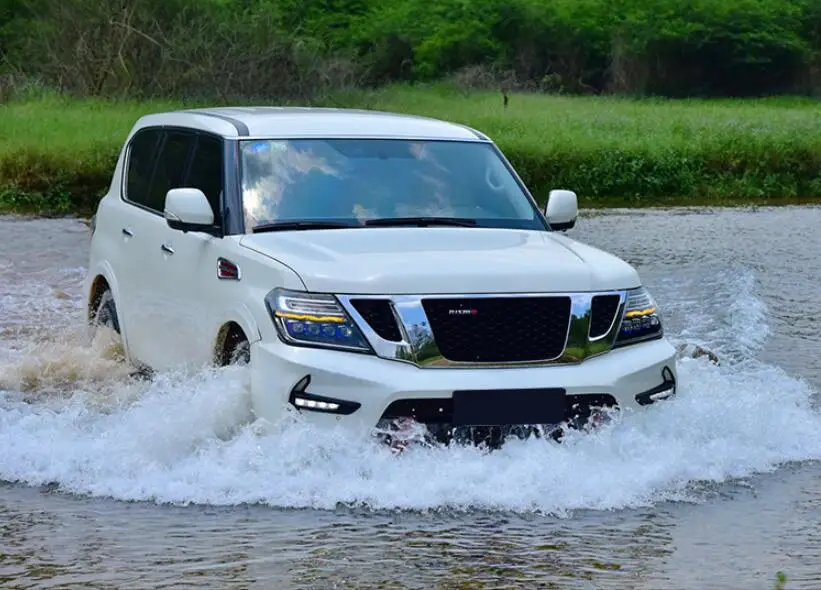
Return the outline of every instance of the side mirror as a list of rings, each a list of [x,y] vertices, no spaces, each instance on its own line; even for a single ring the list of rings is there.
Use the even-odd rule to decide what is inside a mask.
[[[576,223],[578,212],[577,196],[575,192],[568,190],[551,190],[545,208],[545,216],[551,228],[557,231],[565,231],[574,227]]]
[[[167,191],[164,210],[164,216],[169,227],[185,232],[192,231],[201,231],[211,234],[215,233],[214,215],[210,204],[202,191],[195,188],[178,188]]]

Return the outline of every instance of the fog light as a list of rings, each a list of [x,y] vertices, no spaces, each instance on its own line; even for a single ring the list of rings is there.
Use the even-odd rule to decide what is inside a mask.
[[[648,398],[653,401],[657,401],[668,398],[675,394],[675,386],[670,386],[669,388],[649,395]]]
[[[361,404],[357,402],[326,397],[313,394],[306,391],[311,379],[310,375],[306,375],[292,388],[289,398],[289,402],[298,409],[324,413],[330,413],[342,415],[347,415],[351,414],[360,408]]]
[[[662,370],[662,375],[663,383],[647,391],[641,393],[635,396],[637,403],[641,405],[649,405],[662,400],[670,398],[675,396],[677,386],[675,378],[670,368],[666,366]]]
[[[331,402],[319,401],[296,396],[294,398],[294,405],[298,407],[304,407],[310,409],[315,409],[331,411],[339,410],[340,404]]]

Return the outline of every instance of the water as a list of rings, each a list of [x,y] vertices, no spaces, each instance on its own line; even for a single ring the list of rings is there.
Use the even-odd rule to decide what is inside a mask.
[[[543,441],[517,442],[489,455],[473,448],[416,450],[397,457],[385,449],[297,424],[264,435],[249,420],[246,374],[240,369],[163,375],[150,384],[132,379],[106,343],[84,344],[82,287],[89,231],[80,221],[0,219],[0,586],[20,588],[47,587],[156,588],[171,586],[263,588],[771,588],[778,569],[788,573],[788,589],[821,587],[821,412],[816,408],[821,387],[821,262],[821,208],[785,208],[735,211],[614,212],[583,217],[573,235],[621,255],[635,265],[663,308],[666,329],[675,343],[697,343],[719,354],[720,367],[701,359],[680,359],[681,392],[677,401],[623,417],[595,434],[572,436],[561,446]]]

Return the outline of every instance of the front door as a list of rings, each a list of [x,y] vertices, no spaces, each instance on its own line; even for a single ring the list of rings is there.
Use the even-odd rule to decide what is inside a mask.
[[[202,232],[186,232],[172,229],[166,225],[162,236],[162,263],[158,270],[158,283],[161,287],[163,305],[159,311],[164,328],[163,337],[166,343],[165,362],[174,366],[200,366],[211,362],[219,315],[216,311],[215,290],[219,288],[217,276],[217,260],[225,240]],[[181,185],[187,188],[198,188],[206,195],[214,213],[215,225],[222,226],[221,197],[223,190],[223,143],[221,138],[198,132],[190,165]]]

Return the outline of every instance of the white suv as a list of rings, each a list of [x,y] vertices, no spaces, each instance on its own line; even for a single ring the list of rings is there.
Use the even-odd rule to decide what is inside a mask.
[[[89,320],[94,327],[105,323],[119,333],[129,361],[148,370],[238,362],[250,363],[253,411],[273,423],[292,410],[321,425],[343,425],[367,431],[396,424],[422,424],[433,438],[504,436],[511,428],[532,428],[590,416],[590,407],[636,408],[676,394],[675,350],[665,338],[656,305],[631,265],[609,254],[572,240],[562,233],[576,223],[577,201],[573,191],[553,190],[543,214],[510,164],[489,137],[471,128],[437,120],[368,111],[263,107],[190,110],[142,116],[130,132],[94,219],[87,289]]]

